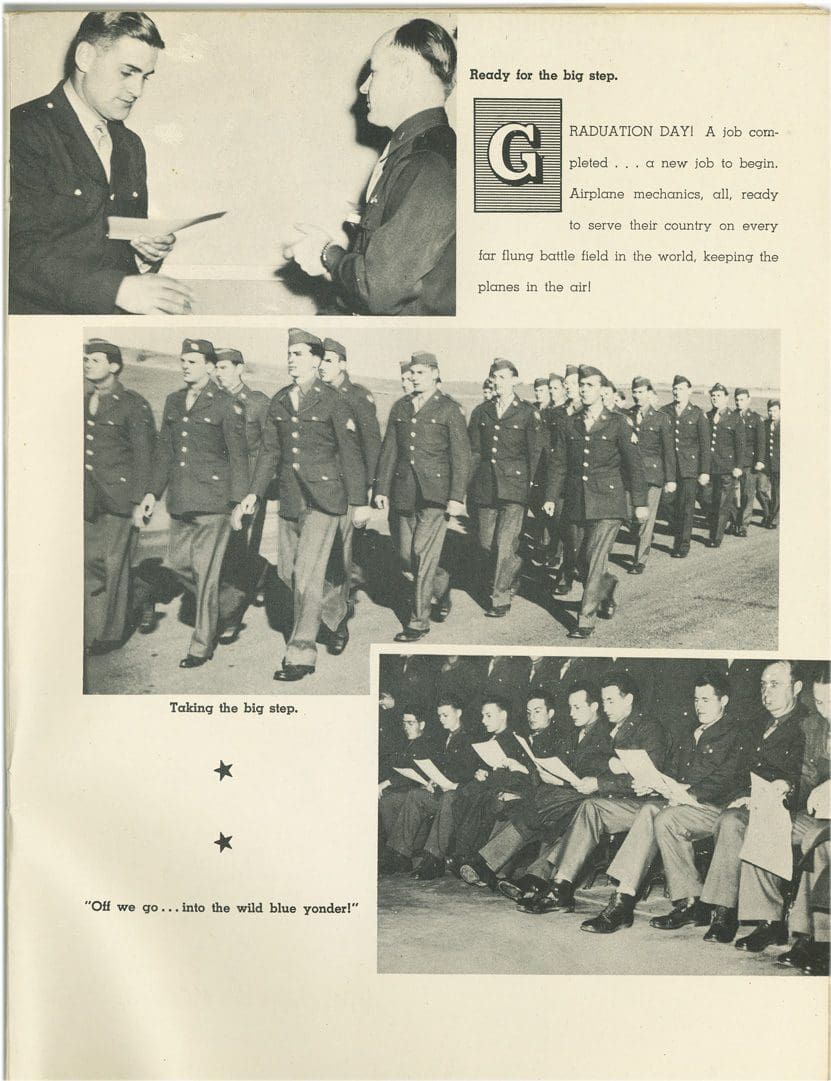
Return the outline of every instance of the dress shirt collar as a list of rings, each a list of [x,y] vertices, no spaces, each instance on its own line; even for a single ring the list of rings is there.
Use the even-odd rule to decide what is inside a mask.
[[[85,133],[94,147],[98,146],[98,135],[95,129],[102,126],[108,131],[108,123],[86,104],[74,88],[71,79],[67,79],[63,85],[64,93],[72,109],[76,115]]]

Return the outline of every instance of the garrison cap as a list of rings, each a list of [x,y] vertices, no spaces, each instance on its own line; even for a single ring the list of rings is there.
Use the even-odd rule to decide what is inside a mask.
[[[549,382],[557,382],[564,383],[564,376],[558,373],[552,372],[548,376]]]
[[[726,388],[723,384],[719,383],[715,383],[710,389],[709,393],[720,392],[724,393],[725,395],[728,393]]]
[[[651,382],[647,377],[637,376],[632,380],[631,389],[634,390],[644,387],[650,390],[654,389]]]
[[[339,342],[334,339],[328,337],[323,340],[323,346],[324,352],[331,352],[335,353],[345,361],[347,356],[345,347]]]
[[[482,389],[493,388],[493,383],[489,377],[483,381],[482,385]]]
[[[201,339],[189,339],[182,341],[181,355],[196,353],[203,355],[207,361],[215,364],[217,359],[213,343],[207,340]]]
[[[609,385],[605,375],[596,367],[588,365],[581,365],[577,370],[580,380],[595,376],[600,377],[602,385]]]
[[[222,360],[227,360],[236,365],[241,365],[245,363],[243,355],[239,350],[232,348],[222,348],[215,351],[217,363]]]
[[[548,382],[549,382],[547,377],[537,377],[534,381],[533,385],[535,389],[538,387],[543,386],[548,387]]]
[[[408,366],[411,367],[415,365],[423,365],[437,370],[439,366],[438,360],[434,354],[429,352],[420,351],[412,354],[410,362]]]
[[[565,369],[565,378],[567,378],[571,375],[579,375],[579,370],[578,366],[572,365],[567,365]]]
[[[289,328],[288,337],[288,346],[303,344],[322,346],[321,339],[307,331],[300,328]]]
[[[779,406],[781,409],[781,404],[780,399],[776,398],[767,400],[767,407],[768,409],[774,406]]]
[[[490,367],[489,374],[492,375],[501,370],[509,370],[513,376],[518,377],[518,371],[515,365],[511,361],[504,358],[495,358]]]
[[[740,395],[749,395],[749,389],[741,387],[736,387],[734,391],[734,397],[738,397]]]
[[[123,362],[121,351],[119,347],[103,339],[97,338],[91,338],[84,344],[84,353],[88,355],[99,353],[106,355],[112,361],[119,363]]]
[[[687,377],[682,375],[676,374],[673,380],[672,386],[674,387],[681,384],[685,384],[689,387],[692,387],[691,381]]]
[[[412,366],[412,360],[410,359],[399,361],[400,369],[402,375],[409,371]]]

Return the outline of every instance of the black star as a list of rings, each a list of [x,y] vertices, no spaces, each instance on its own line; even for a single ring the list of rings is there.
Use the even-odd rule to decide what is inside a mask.
[[[220,762],[219,767],[213,771],[218,773],[220,782],[225,777],[233,778],[231,772],[232,764],[225,764],[221,759]]]
[[[232,838],[232,835],[226,837],[220,832],[219,839],[213,842],[218,845],[220,853],[227,848],[232,849],[230,842]]]

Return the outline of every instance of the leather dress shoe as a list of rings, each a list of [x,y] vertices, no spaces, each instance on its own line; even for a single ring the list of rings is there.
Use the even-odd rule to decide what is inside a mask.
[[[211,659],[211,655],[201,657],[189,654],[187,654],[179,663],[180,668],[188,669],[200,667],[206,663]]]
[[[736,909],[723,906],[715,906],[712,921],[708,930],[703,937],[703,941],[727,944],[732,941],[738,928]]]
[[[220,645],[230,645],[237,641],[241,632],[242,627],[242,623],[234,623],[224,629],[219,635],[217,640]]]
[[[117,640],[96,640],[87,647],[85,652],[89,656],[95,656],[104,655],[120,648],[121,642]]]
[[[558,582],[554,588],[554,594],[558,596],[563,596],[568,594],[571,592],[573,585],[572,579],[568,578],[563,578]]]
[[[446,621],[452,609],[452,602],[449,590],[441,601],[434,605],[431,615],[431,619],[437,623],[442,623]]]
[[[655,917],[650,920],[650,927],[662,930],[675,930],[691,924],[698,926],[706,926],[708,922],[709,908],[696,898],[687,898],[676,903],[670,912],[662,916]]]
[[[574,889],[572,883],[563,881],[552,883],[547,894],[541,897],[537,901],[522,904],[522,911],[537,915],[560,911],[565,912],[574,912],[575,906]]]
[[[140,634],[150,634],[155,630],[157,622],[157,618],[154,604],[152,602],[143,605],[141,615],[137,628]]]
[[[617,609],[617,603],[615,599],[615,593],[617,586],[617,580],[614,580],[609,595],[600,605],[598,609],[598,617],[605,619],[612,619]]]
[[[508,879],[501,880],[497,886],[498,892],[507,898],[517,903],[539,899],[542,895],[548,892],[549,886],[548,881],[531,874],[525,874],[515,881]]]
[[[459,869],[460,878],[469,885],[487,887],[494,891],[497,887],[497,878],[492,870],[478,854],[464,859]]]
[[[506,605],[492,606],[484,612],[485,616],[491,618],[501,618],[507,615],[512,605],[508,604]]]
[[[443,860],[431,854],[429,854],[424,857],[415,873],[415,877],[420,880],[434,880],[444,876],[445,872],[445,864]]]
[[[394,636],[394,642],[400,642],[409,643],[417,641],[429,634],[429,629],[424,629],[406,628]]]
[[[786,945],[788,933],[785,924],[779,921],[763,921],[748,935],[735,941],[735,948],[745,952],[756,953],[760,952],[771,945]]]
[[[747,538],[747,530],[744,528],[736,529],[734,535],[738,538]]]
[[[634,908],[635,900],[633,896],[614,892],[605,908],[596,917],[583,921],[580,929],[591,933],[606,934],[614,933],[623,927],[631,927],[634,920]]]
[[[379,857],[378,870],[380,874],[391,874],[409,871],[412,869],[412,859],[403,855],[392,849],[385,848]]]
[[[721,540],[709,539],[705,543],[707,548],[716,549],[721,546]]]
[[[628,572],[631,575],[639,575],[643,574],[646,568],[645,563],[637,563],[630,568]]]
[[[337,656],[343,653],[349,641],[348,620],[348,615],[344,617],[335,630],[330,632],[327,649],[330,654]]]
[[[568,633],[567,637],[573,639],[588,639],[592,634],[595,628],[591,627],[579,627],[579,626],[571,629]]]
[[[289,682],[294,682],[303,679],[305,676],[313,674],[315,670],[314,666],[289,664],[284,663],[283,666],[275,671],[273,677],[274,681]]]
[[[684,546],[679,548],[674,549],[671,553],[671,558],[680,559],[686,558],[689,553],[689,546]]]
[[[808,961],[811,952],[811,948],[814,944],[812,940],[806,936],[803,935],[796,938],[791,949],[780,955],[775,959],[777,964],[787,967],[802,969],[804,963]]]
[[[829,943],[825,942],[812,942],[809,952],[805,960],[800,967],[803,975],[829,977]]]

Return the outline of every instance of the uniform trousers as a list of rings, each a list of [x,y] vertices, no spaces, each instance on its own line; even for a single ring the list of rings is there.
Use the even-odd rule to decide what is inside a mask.
[[[617,578],[608,572],[608,560],[623,519],[595,519],[570,524],[570,530],[573,549],[577,555],[577,562],[583,574],[584,585],[578,624],[582,628],[594,627],[598,610],[602,603],[610,599],[617,583]]]
[[[454,815],[453,810],[456,797],[456,789],[441,794],[440,801],[433,820],[424,848],[425,852],[439,859],[443,859],[449,855],[454,837]]]
[[[674,502],[673,525],[676,551],[680,549],[689,549],[692,534],[698,483],[696,478],[686,478],[678,477]]]
[[[724,811],[720,816],[714,829],[715,847],[709,870],[701,894],[701,900],[709,904],[732,908],[736,908],[738,904],[742,863],[740,855],[749,819],[749,811],[745,808],[732,808]]]
[[[629,831],[644,804],[644,799],[632,796],[593,796],[585,799],[576,813],[564,837],[564,844],[557,872],[558,877],[573,883],[577,881],[585,862],[598,845],[603,835]]]
[[[827,837],[816,844],[808,858],[810,866],[801,873],[798,891],[791,910],[789,921],[791,933],[808,935],[816,940],[828,940],[829,930],[829,866],[831,862],[831,842]],[[803,854],[813,847],[818,835],[814,834],[810,840],[804,839],[801,846]],[[820,824],[827,832],[829,825],[828,820],[820,820]],[[824,919],[817,919],[817,911],[824,913]]]
[[[788,883],[771,872],[743,861],[741,865],[738,901],[738,916],[741,921],[780,921],[783,916],[783,890]],[[819,820],[800,811],[793,819],[792,844],[799,847],[803,852],[808,850],[815,839],[828,825],[827,820]]]
[[[710,540],[719,544],[723,538],[724,532],[732,511],[735,492],[735,486],[732,474],[712,474],[707,490],[709,534]]]
[[[228,514],[207,513],[171,516],[169,543],[168,565],[187,589],[195,595],[195,622],[188,653],[197,657],[209,657],[213,653],[220,615],[220,578],[223,561],[230,534],[230,522]]]
[[[286,646],[283,665],[315,666],[317,654],[316,640],[322,623],[331,631],[335,630],[348,613],[344,591],[344,575],[348,594],[348,567],[344,564],[340,547],[333,555],[333,546],[344,516],[329,514],[307,505],[296,518],[279,517],[277,574],[292,591],[293,601],[292,627]]]
[[[382,793],[378,804],[381,836],[387,843],[392,834],[397,820],[400,814],[410,790],[396,788],[386,790]]]
[[[769,524],[775,524],[778,518],[780,506],[780,473],[766,473],[759,474],[757,491],[764,518]]]
[[[450,580],[447,571],[439,565],[447,526],[446,508],[439,506],[420,504],[413,513],[391,512],[389,518],[390,530],[400,563],[404,571],[412,575],[413,585],[411,609],[407,625],[410,630],[429,630],[431,605],[444,599],[450,588]]]
[[[625,840],[608,869],[608,874],[617,880],[624,891],[635,894],[659,851],[662,857],[669,895],[673,901],[702,895],[702,883],[695,865],[693,841],[712,835],[722,810],[712,805],[683,805],[671,806],[664,800],[650,799],[639,812]]]
[[[515,502],[499,501],[495,507],[480,506],[478,528],[480,545],[488,560],[487,580],[491,583],[491,603],[494,607],[509,605],[514,591],[518,583],[522,566],[519,549],[526,506]]]
[[[138,530],[133,527],[132,517],[101,513],[92,521],[84,521],[85,573],[84,644],[89,645],[96,641],[121,642],[125,635],[129,590],[130,571],[138,540]]]
[[[508,805],[509,821],[487,843],[480,851],[480,855],[492,870],[497,871],[505,865],[530,841],[543,836],[549,841],[555,840],[567,828],[585,797],[570,786],[555,786],[543,784],[537,787],[529,798]]]
[[[402,855],[411,857],[422,850],[429,834],[432,822],[441,805],[442,795],[440,791],[432,792],[420,786],[408,792],[387,838],[388,846]]]
[[[646,520],[641,522],[635,521],[637,532],[633,561],[636,564],[646,564],[650,554],[655,526],[662,492],[662,486],[650,485],[647,490],[647,502],[648,516]]]
[[[238,620],[242,619],[245,609],[259,586],[268,563],[259,551],[267,502],[258,500],[258,506],[254,515],[245,516],[241,530],[232,530],[225,553],[222,572],[223,592],[222,607],[228,606]]]
[[[737,480],[736,484],[738,491],[738,506],[733,516],[735,523],[738,527],[746,530],[752,521],[754,505],[757,491],[757,475],[752,465],[743,470],[742,476]]]

